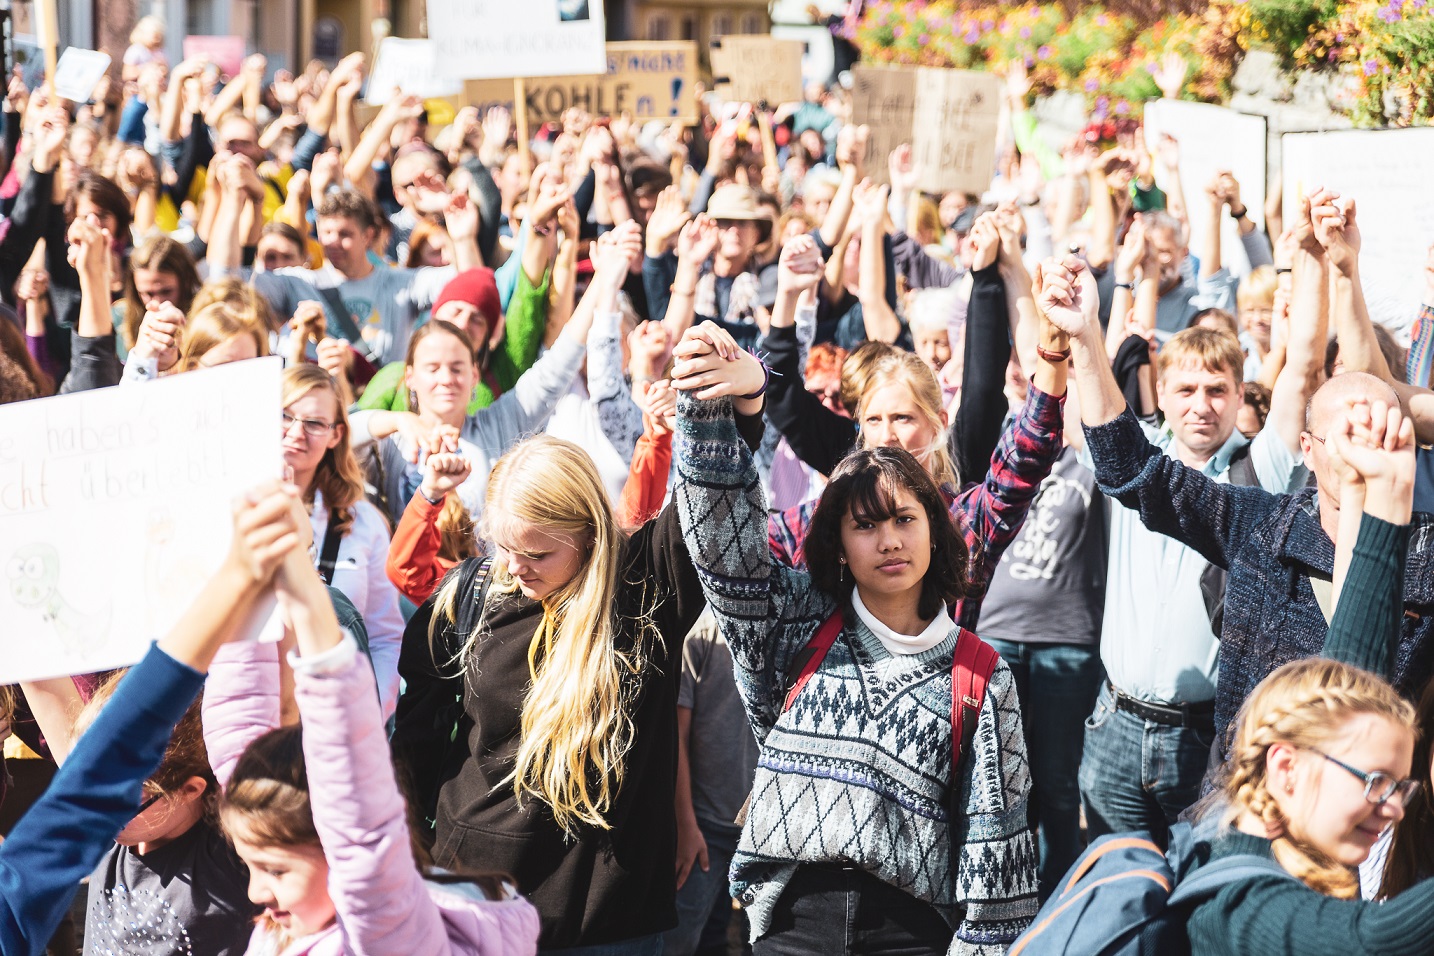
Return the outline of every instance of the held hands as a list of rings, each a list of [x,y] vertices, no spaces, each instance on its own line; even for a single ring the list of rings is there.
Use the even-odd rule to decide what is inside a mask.
[[[444,222],[450,238],[454,244],[476,241],[480,226],[480,212],[476,203],[472,202],[467,192],[457,191],[450,196],[444,210]]]
[[[995,215],[991,213],[984,213],[973,222],[970,236],[973,252],[973,259],[971,267],[973,272],[987,268],[995,263],[1000,252],[1001,238]]]
[[[679,260],[697,269],[715,254],[720,238],[720,234],[715,221],[704,212],[682,226],[677,242],[677,253]]]
[[[251,489],[234,502],[232,510],[233,537],[225,563],[226,570],[240,576],[249,587],[259,588],[267,586],[288,554],[300,546],[302,536],[295,517],[297,488],[272,480]]]
[[[182,333],[186,320],[185,314],[170,302],[150,302],[146,307],[146,313],[141,323],[133,351],[141,358],[153,359],[159,371],[166,371],[177,362]]]
[[[920,168],[915,163],[911,145],[903,143],[892,150],[888,158],[888,172],[892,190],[896,193],[908,195],[916,189],[920,178]]]
[[[643,243],[640,226],[633,220],[628,220],[599,238],[593,257],[595,279],[603,283],[605,288],[614,293],[621,288],[634,267],[640,268],[643,254]]]
[[[103,286],[103,291],[108,294],[113,240],[111,234],[91,219],[76,218],[69,228],[67,236],[68,241],[67,258],[71,266],[87,279]]]
[[[341,380],[346,378],[352,366],[353,352],[348,343],[338,339],[325,337],[318,341],[316,348],[317,364],[333,378]]]
[[[810,235],[802,234],[787,242],[783,248],[780,256],[777,282],[778,294],[797,295],[818,285],[823,277],[824,264],[818,247]]]
[[[1098,314],[1099,302],[1095,279],[1083,261],[1074,256],[1067,256],[1063,261],[1053,258],[1039,264],[1033,279],[1038,310],[1057,328],[1075,339],[1090,329],[1098,329]]]
[[[57,106],[46,110],[39,125],[32,134],[33,150],[31,160],[32,169],[37,172],[47,172],[53,169],[61,155],[70,124],[68,112],[61,107]]]
[[[675,362],[672,372],[672,387],[679,390],[694,391],[697,398],[705,400],[726,396],[737,399],[763,391],[766,381],[766,373],[761,362],[738,346],[730,334],[710,320],[688,329],[674,351]]]
[[[645,430],[655,437],[661,437],[675,432],[676,424],[676,394],[668,380],[664,379],[650,383],[638,398],[638,403],[642,410]]]
[[[462,485],[472,473],[472,462],[461,454],[445,452],[430,455],[426,461],[420,491],[426,499],[432,502],[440,501],[451,491]]]
[[[1142,214],[1136,214],[1118,251],[1115,264],[1116,282],[1133,282],[1137,269],[1142,267],[1149,253],[1149,245],[1147,241],[1145,223]]]
[[[1361,245],[1361,237],[1356,221],[1355,200],[1351,197],[1341,197],[1333,193],[1324,193],[1319,195],[1324,201],[1316,205],[1311,197],[1310,219],[1315,240],[1320,244],[1332,265],[1344,276],[1352,276],[1358,267],[1358,256]]]
[[[1364,511],[1397,524],[1410,521],[1416,461],[1413,422],[1403,415],[1397,404],[1392,406],[1378,399],[1372,405],[1359,401],[1351,402],[1344,412],[1335,416],[1326,435],[1326,445],[1344,486],[1351,488],[1363,486],[1365,494]]]
[[[634,379],[651,381],[661,374],[672,354],[671,337],[667,328],[661,321],[646,321],[638,324],[628,335],[628,344],[630,355],[630,366]]]

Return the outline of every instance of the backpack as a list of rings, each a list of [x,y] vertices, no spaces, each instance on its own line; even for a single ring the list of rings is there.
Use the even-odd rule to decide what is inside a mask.
[[[972,632],[960,627],[952,664],[952,706],[951,721],[953,736],[952,769],[948,798],[953,866],[959,851],[957,821],[964,813],[964,808],[959,805],[960,789],[957,783],[971,750],[989,682],[999,660],[997,652]],[[807,644],[794,657],[788,674],[795,674],[785,692],[782,714],[789,710],[802,690],[818,670],[842,630],[844,621],[840,611],[836,611],[821,624]],[[750,793],[735,822],[739,826],[745,823],[751,798]]]
[[[1031,924],[1010,949],[1007,956],[1188,956],[1190,948],[1185,926],[1193,906],[1214,896],[1225,885],[1267,873],[1295,880],[1273,860],[1247,853],[1223,858],[1190,873],[1196,840],[1189,824],[1180,823],[1171,828],[1169,853],[1163,853],[1146,832],[1115,834],[1098,838],[1078,859]]]
[[[1226,570],[1208,563],[1200,578],[1202,596],[1214,635],[1218,637],[1222,634],[1225,597],[1228,575]],[[1246,444],[1233,453],[1227,467],[1229,485],[1259,487],[1259,481],[1254,465],[1250,458],[1250,444]]]

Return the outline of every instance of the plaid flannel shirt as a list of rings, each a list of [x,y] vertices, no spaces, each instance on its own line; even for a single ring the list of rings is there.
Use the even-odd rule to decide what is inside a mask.
[[[1048,476],[1062,449],[1064,396],[1050,396],[1031,386],[1024,406],[1006,426],[983,481],[967,483],[958,494],[948,486],[941,488],[951,515],[968,547],[970,595],[957,604],[952,614],[959,625],[974,630],[985,590],[1007,546],[1018,534],[1044,479]],[[807,569],[803,546],[817,502],[813,501],[770,515],[768,529],[769,543],[774,560],[799,570]]]

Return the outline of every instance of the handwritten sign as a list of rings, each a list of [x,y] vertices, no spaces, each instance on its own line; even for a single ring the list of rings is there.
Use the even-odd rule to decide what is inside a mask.
[[[873,181],[883,184],[889,184],[888,156],[896,147],[913,141],[918,69],[857,66],[852,69],[852,104],[854,125],[867,125],[870,129],[864,166]]]
[[[462,79],[599,75],[605,70],[605,25],[603,0],[525,0],[519,3],[508,0],[427,0],[428,33],[437,53],[438,71]]]
[[[1249,218],[1262,226],[1266,176],[1267,126],[1263,117],[1244,114],[1219,106],[1161,98],[1147,104],[1145,112],[1146,145],[1155,150],[1162,132],[1170,135],[1178,141],[1180,184],[1190,210],[1190,249],[1197,254],[1206,247],[1210,224],[1204,192],[1219,171],[1229,170],[1240,184],[1241,202],[1246,206]],[[1238,224],[1226,214],[1221,227],[1221,260],[1237,276],[1249,274],[1249,263],[1240,240]],[[1162,166],[1156,165],[1158,178],[1166,175]],[[1168,190],[1169,184],[1159,180],[1158,185]]]
[[[558,120],[566,109],[577,108],[596,116],[614,116],[629,112],[636,120],[696,121],[697,47],[692,41],[660,43],[636,42],[613,42],[606,45],[607,73],[589,77],[571,76],[532,78],[526,80],[526,101],[530,122],[537,124]],[[514,83],[510,80],[468,80],[464,85],[464,100],[482,111],[494,105],[513,106]]]
[[[231,537],[231,498],[264,479],[277,477],[280,466],[280,359],[270,358],[228,364],[139,386],[116,387],[0,406],[0,621],[0,683],[113,669],[138,662],[152,641],[166,634],[224,558]]]
[[[200,56],[206,56],[222,73],[231,77],[237,76],[241,69],[246,51],[245,37],[233,35],[190,35],[184,37],[182,49],[185,60]]]
[[[710,56],[716,94],[726,101],[757,104],[765,102],[770,105],[800,101],[803,97],[802,82],[802,59],[805,47],[802,41],[776,38],[766,35],[729,35],[712,40]]]
[[[927,192],[961,191],[979,196],[988,188],[994,173],[996,142],[1002,98],[1001,78],[989,73],[924,68],[917,72],[913,121],[913,160],[920,168],[919,188]]]
[[[84,103],[91,99],[94,90],[109,68],[111,57],[103,52],[68,47],[60,57],[55,71],[54,88],[58,96],[76,103]]]
[[[1364,293],[1372,318],[1404,336],[1418,312],[1423,289],[1426,251],[1434,237],[1434,181],[1428,176],[1428,158],[1434,148],[1434,128],[1285,134],[1282,138],[1283,201],[1285,223],[1294,222],[1300,198],[1323,186],[1356,199],[1357,221],[1361,235],[1360,274]]]
[[[463,87],[462,80],[439,72],[437,55],[430,40],[387,37],[381,41],[368,84],[365,99],[369,104],[381,106],[387,103],[396,90],[404,94],[415,95],[425,99],[446,97],[460,93]]]
[[[996,139],[1001,105],[1000,80],[988,73],[931,68],[857,67],[853,71],[853,122],[870,127],[865,165],[875,182],[889,182],[887,158],[892,150],[904,143],[911,143],[914,163],[920,167],[919,190],[934,193],[957,191],[981,195],[989,186],[994,171]]]

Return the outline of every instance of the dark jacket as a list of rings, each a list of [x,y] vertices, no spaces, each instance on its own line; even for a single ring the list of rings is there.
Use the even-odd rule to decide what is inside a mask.
[[[1332,575],[1334,545],[1320,524],[1315,490],[1306,489],[1292,495],[1274,495],[1259,488],[1219,483],[1167,456],[1147,440],[1129,408],[1113,422],[1085,430],[1100,490],[1139,513],[1144,524],[1193,548],[1228,573],[1215,718],[1223,753],[1228,743],[1224,735],[1244,699],[1265,676],[1287,662],[1321,654],[1328,627],[1309,583],[1311,575],[1328,580]],[[1400,640],[1390,676],[1404,697],[1417,699],[1434,669],[1434,514],[1415,513],[1405,567],[1404,606]]]

